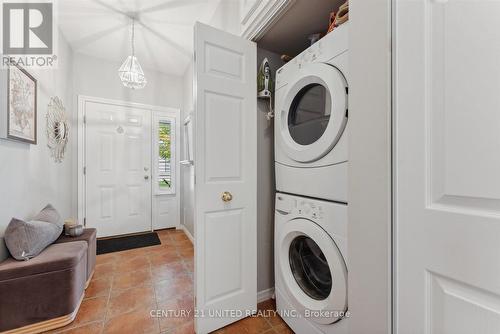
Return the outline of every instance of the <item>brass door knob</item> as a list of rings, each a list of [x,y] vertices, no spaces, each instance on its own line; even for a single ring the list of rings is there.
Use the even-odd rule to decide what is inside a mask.
[[[231,201],[233,197],[231,193],[226,191],[224,192],[223,192],[221,197],[222,201],[226,202],[230,202]]]

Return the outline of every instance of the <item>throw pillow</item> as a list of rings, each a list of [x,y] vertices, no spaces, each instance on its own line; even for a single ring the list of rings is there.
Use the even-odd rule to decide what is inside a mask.
[[[13,218],[9,224],[5,232],[4,239],[7,247],[12,256],[17,260],[27,260],[36,256],[56,240],[61,235],[63,227],[62,221],[57,211],[49,204],[32,220],[28,222]]]

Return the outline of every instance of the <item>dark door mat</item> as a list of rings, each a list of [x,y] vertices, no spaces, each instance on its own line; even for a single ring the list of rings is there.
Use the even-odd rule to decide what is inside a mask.
[[[105,239],[97,240],[97,255],[109,253],[144,247],[152,246],[162,244],[156,232],[142,234],[120,237]]]

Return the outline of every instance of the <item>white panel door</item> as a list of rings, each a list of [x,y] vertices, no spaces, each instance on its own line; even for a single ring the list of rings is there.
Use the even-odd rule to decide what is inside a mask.
[[[86,218],[87,226],[97,228],[98,237],[103,237],[147,231],[151,230],[151,124],[150,110],[137,109],[106,103],[86,102],[85,109],[86,122],[85,127],[86,195]]]
[[[460,0],[419,1],[397,0],[395,15],[395,53],[396,199],[396,327],[399,334],[419,333],[452,334],[500,334],[500,54],[500,2],[485,0],[472,1]]]
[[[257,283],[256,270],[256,157],[256,49],[255,43],[198,23],[195,27],[195,110],[196,115],[195,132],[195,211],[195,268],[196,306],[200,316],[196,320],[196,333],[206,333],[222,327],[247,315],[247,311],[256,309]],[[231,310],[243,312],[239,314],[216,313]]]

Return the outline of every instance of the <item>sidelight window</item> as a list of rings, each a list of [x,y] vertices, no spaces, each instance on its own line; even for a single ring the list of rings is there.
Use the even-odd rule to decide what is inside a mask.
[[[162,118],[157,120],[156,129],[156,151],[157,159],[155,169],[156,167],[156,173],[155,184],[157,188],[157,193],[174,193],[175,171],[175,135],[174,137],[175,130],[174,119]]]

